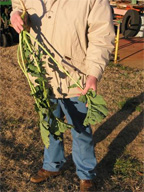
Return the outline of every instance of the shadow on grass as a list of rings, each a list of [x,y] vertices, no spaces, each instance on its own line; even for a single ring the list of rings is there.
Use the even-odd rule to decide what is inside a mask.
[[[108,148],[109,150],[108,152],[103,158],[96,166],[97,176],[100,181],[101,185],[103,185],[103,181],[109,179],[113,172],[113,169],[117,159],[118,158],[122,155],[127,145],[131,143],[137,136],[141,131],[143,128],[143,117],[144,111],[142,111],[139,115],[123,128],[123,129],[111,143]],[[110,118],[95,131],[94,135],[94,139],[95,145],[99,142],[105,139],[121,122],[126,120],[136,109],[137,106],[143,102],[144,95],[143,93],[138,96],[133,98],[132,98],[125,103],[121,110],[120,110]]]
[[[105,139],[121,122],[126,120],[129,116],[130,115],[136,110],[136,107],[140,105],[143,101],[144,97],[144,93],[141,93],[139,96],[129,99],[124,105],[121,110],[120,110],[111,117],[103,124],[94,132],[94,145],[95,145],[99,142]]]

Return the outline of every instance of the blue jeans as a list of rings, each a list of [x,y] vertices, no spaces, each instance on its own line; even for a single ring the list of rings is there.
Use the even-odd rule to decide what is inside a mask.
[[[96,165],[96,157],[95,157],[93,141],[92,135],[92,131],[90,126],[86,126],[88,127],[83,126],[83,121],[85,118],[87,111],[85,104],[79,101],[78,102],[78,97],[72,97],[74,98],[64,99],[54,99],[53,102],[58,104],[57,108],[54,112],[55,116],[59,117],[59,118],[64,114],[66,117],[68,123],[74,125],[74,128],[71,129],[71,133],[73,138],[72,149],[72,157],[74,162],[76,166],[76,172],[79,178],[82,179],[92,179],[94,178],[96,174],[94,170]],[[50,145],[48,149],[46,147],[44,150],[44,154],[43,169],[50,171],[59,171],[63,165],[66,161],[64,154],[64,149],[63,142],[58,140],[55,140],[51,134],[50,137]]]

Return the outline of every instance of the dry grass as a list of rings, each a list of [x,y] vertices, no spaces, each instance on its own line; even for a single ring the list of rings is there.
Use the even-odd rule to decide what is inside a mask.
[[[27,83],[17,63],[16,55],[17,45],[6,48],[0,48],[0,56],[1,64],[0,75],[1,79],[0,83],[1,123],[1,192],[51,192],[55,191],[64,192],[79,192],[79,180],[75,172],[75,167],[72,161],[71,154],[71,136],[68,131],[64,136],[65,152],[67,162],[64,167],[64,170],[61,176],[48,180],[47,182],[36,185],[29,182],[30,175],[37,171],[42,166],[43,156],[43,144],[40,137],[38,125],[38,118],[33,106],[34,102],[32,97],[29,94],[30,91]],[[143,90],[143,78],[144,72],[141,70],[126,68],[119,66],[109,65],[106,70],[98,87],[98,92],[103,95],[108,104],[109,112],[109,116],[100,124],[92,127],[94,136],[95,150],[98,164],[96,168],[97,174],[96,183],[97,191],[115,192],[134,191],[141,192],[142,188],[143,170],[142,166],[143,156],[143,135],[142,131],[143,125],[143,100],[144,96],[142,92]],[[125,163],[127,163],[128,168],[124,167]]]

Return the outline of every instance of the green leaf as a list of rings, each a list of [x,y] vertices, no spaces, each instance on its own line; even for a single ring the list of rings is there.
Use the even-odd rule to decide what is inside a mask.
[[[96,120],[91,118],[89,120],[89,124],[91,125],[95,125],[96,124]]]
[[[72,88],[76,88],[77,86],[77,84],[72,84],[72,85],[68,87],[68,89]]]
[[[88,102],[87,101],[86,95],[83,95],[81,94],[78,99],[80,101],[84,103]]]
[[[102,96],[98,95],[97,94],[94,98],[94,92],[93,95],[91,94],[92,92],[90,89],[89,95],[87,93],[86,97],[88,105],[88,109],[86,117],[83,123],[84,126],[88,126],[89,124],[94,125],[97,123],[99,123],[107,116],[108,112],[108,111],[105,105],[106,105],[106,103],[103,98]],[[90,94],[92,95],[91,97]],[[80,100],[82,100],[81,98]]]
[[[96,97],[92,98],[94,97],[89,97],[92,103],[95,104],[102,105],[106,105],[106,103],[102,96],[100,95],[96,95]]]
[[[104,117],[101,113],[97,112],[95,112],[95,121],[96,123],[100,123],[104,118]]]
[[[50,103],[50,107],[53,112],[56,108],[57,106],[57,104],[56,103],[49,101]]]
[[[41,75],[40,74],[29,71],[31,75],[32,76],[37,77],[41,77]]]
[[[61,134],[62,133],[58,130],[53,133],[57,136],[60,136]]]
[[[52,133],[58,136],[58,135],[62,135],[60,134],[63,133],[68,129],[74,128],[73,127],[73,126],[64,122],[60,119],[56,118],[58,119],[53,119],[51,125],[51,129]]]
[[[42,84],[42,83],[47,81],[42,77],[38,77],[40,78],[35,79],[35,82],[41,86],[41,89],[43,85]],[[43,91],[43,90],[42,89],[42,91]]]
[[[96,98],[96,91],[92,90],[94,89],[89,89],[88,93],[86,94],[94,98],[95,96]]]
[[[47,108],[48,110],[48,107],[46,101],[41,98],[39,99],[38,97],[37,100],[42,108]]]
[[[32,54],[31,53],[27,48],[25,51],[25,56],[28,57]]]
[[[48,89],[45,89],[45,91],[43,91],[43,95],[45,99],[46,98],[48,97]]]
[[[136,111],[141,112],[142,112],[142,107],[141,106],[137,106],[136,109]]]
[[[47,74],[46,69],[43,67],[41,67],[41,74],[43,75]]]
[[[92,105],[92,108],[97,110],[105,116],[109,115],[108,114],[108,111],[106,107],[103,105]]]
[[[39,64],[40,67],[42,67],[46,62],[41,60]]]
[[[40,88],[39,86],[35,86],[36,93],[37,92],[41,89]]]
[[[51,127],[50,128],[50,132],[55,135],[57,136],[61,135],[60,130],[59,132],[58,122],[56,118],[54,116],[54,119],[52,119]]]
[[[77,85],[76,83],[71,85],[72,86],[67,87],[69,88],[67,89],[74,88],[78,87],[78,84],[80,86],[81,75],[77,81]]]
[[[83,124],[84,126],[88,126],[89,124],[94,125],[97,123],[99,123],[103,120],[105,116],[104,115],[100,113],[96,110],[92,111],[94,110],[89,109],[86,117]]]
[[[38,108],[37,104],[34,104],[35,110],[37,112],[39,112],[39,108]]]
[[[48,113],[48,109],[46,108],[40,107],[40,112],[43,114],[47,114]]]
[[[39,71],[37,67],[32,64],[29,64],[28,67],[29,70],[30,68],[30,71],[35,73],[39,73]]]
[[[87,116],[84,120],[83,125],[86,126],[90,125],[89,118]]]
[[[49,137],[50,133],[48,129],[46,129],[44,124],[46,124],[44,122],[40,122],[40,131],[42,139],[43,142],[47,149],[49,146],[50,142],[49,141]]]
[[[42,124],[44,128],[48,130],[49,126],[49,125],[48,121],[44,120],[43,119],[40,123]]]
[[[40,110],[39,112],[40,122],[42,122],[44,118],[43,119],[43,114]]]
[[[73,126],[69,124],[65,123],[59,119],[58,124],[59,130],[62,134],[63,133],[68,129],[73,128]]]

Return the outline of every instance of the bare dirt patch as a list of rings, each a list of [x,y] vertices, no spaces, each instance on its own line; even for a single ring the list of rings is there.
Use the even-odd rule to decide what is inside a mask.
[[[72,160],[71,153],[72,149],[71,148],[72,140],[69,130],[64,136],[65,150],[65,154],[67,161],[64,167],[62,175],[56,178],[53,178],[44,183],[37,185],[30,183],[29,179],[31,174],[37,171],[42,166],[43,156],[43,144],[40,137],[38,122],[38,117],[34,109],[34,101],[30,94],[30,90],[28,84],[17,63],[16,55],[17,45],[6,48],[0,48],[0,59],[1,63],[0,70],[0,98],[1,108],[0,112],[1,128],[1,192],[50,192],[56,191],[63,192],[74,192],[79,191],[79,180],[75,172],[75,167]],[[109,115],[102,123],[92,127],[93,131],[95,146],[95,150],[98,164],[96,168],[97,174],[96,183],[97,191],[115,192],[134,191],[142,191],[143,169],[142,170],[143,152],[143,135],[142,131],[143,125],[143,83],[144,71],[140,69],[132,69],[117,65],[109,64],[106,69],[102,79],[98,86],[98,92],[103,95],[108,105]]]

